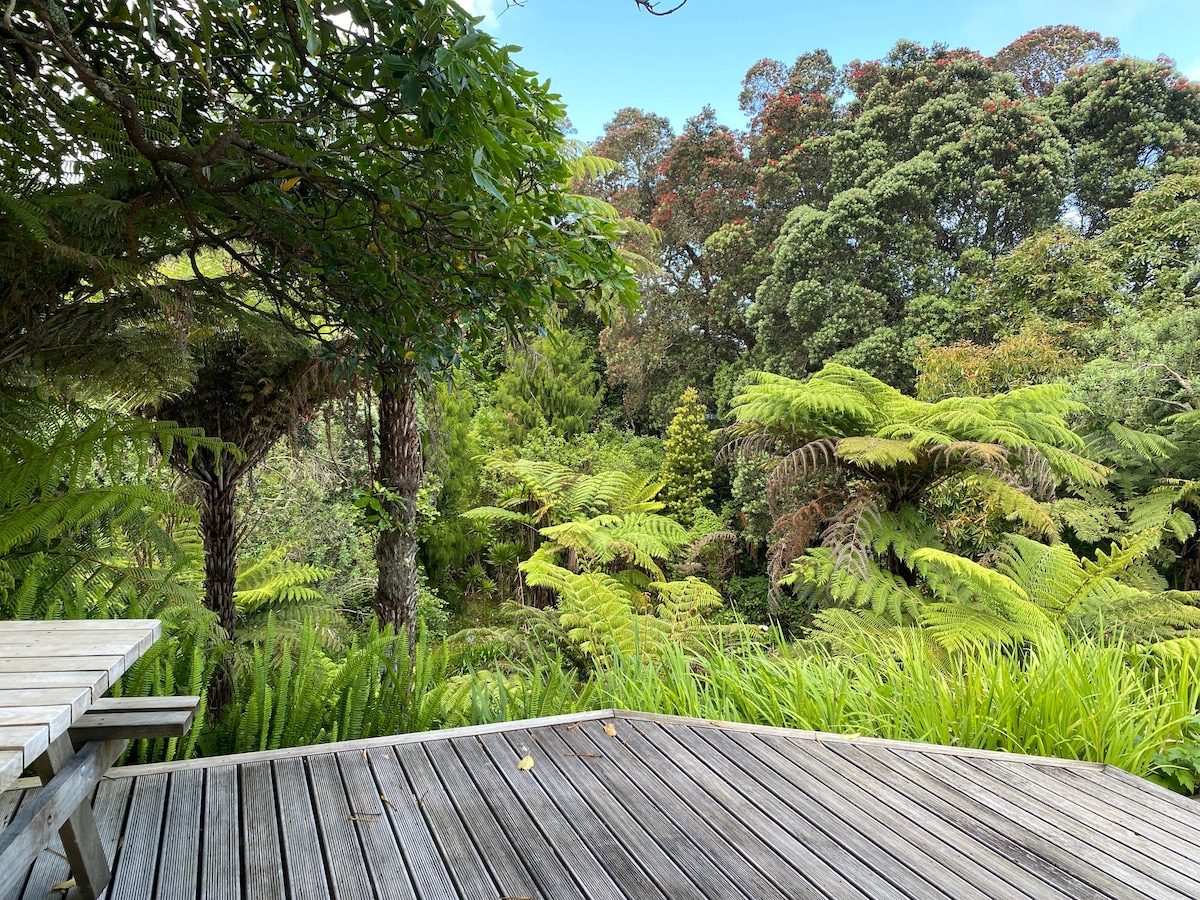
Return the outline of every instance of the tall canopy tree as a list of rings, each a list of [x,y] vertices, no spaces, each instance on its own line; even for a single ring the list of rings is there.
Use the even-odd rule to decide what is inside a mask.
[[[95,4],[33,0],[9,5],[0,37],[0,56],[8,74],[0,129],[25,152],[20,170],[0,188],[15,203],[104,185],[110,198],[105,214],[125,224],[128,240],[118,260],[136,267],[144,230],[165,209],[177,224],[183,251],[193,261],[215,246],[230,258],[227,272],[212,277],[196,262],[195,278],[207,295],[238,303],[230,281],[252,281],[257,304],[329,341],[350,331],[359,350],[342,362],[376,379],[381,412],[378,480],[396,496],[376,554],[381,574],[375,609],[384,624],[414,627],[416,541],[412,526],[421,467],[415,391],[420,374],[453,364],[465,343],[538,316],[557,294],[565,299],[575,288],[625,299],[633,283],[611,244],[616,232],[561,190],[570,177],[561,153],[563,109],[538,81],[451,2],[350,3],[345,15],[292,0],[233,7],[217,4]],[[85,269],[74,277],[94,290],[101,286]],[[254,53],[230,54],[229,47],[254,47]]]
[[[1046,101],[1048,110],[1071,146],[1073,162],[1070,188],[1085,232],[1095,235],[1107,227],[1111,211],[1127,206],[1135,193],[1145,190],[1165,175],[1185,171],[1188,157],[1200,156],[1200,85],[1181,76],[1172,60],[1163,57],[1153,62],[1127,58],[1111,59],[1073,71]]]
[[[997,52],[990,62],[996,70],[1012,73],[1028,96],[1046,97],[1065,79],[1073,68],[1094,64],[1120,55],[1120,44],[1116,38],[1102,36],[1099,32],[1084,30],[1072,25],[1053,25],[1035,29],[1021,36]]]
[[[902,386],[912,384],[912,339],[918,334],[953,340],[957,309],[948,296],[957,274],[1009,250],[1026,235],[1056,220],[1068,166],[1067,146],[1046,116],[1019,95],[1012,80],[991,70],[977,53],[900,42],[883,61],[861,65],[851,72],[849,81],[855,97],[830,144],[830,174],[833,192],[827,204],[803,205],[792,211],[773,250],[771,274],[761,283],[749,315],[769,369],[799,376],[834,358],[864,368]]]

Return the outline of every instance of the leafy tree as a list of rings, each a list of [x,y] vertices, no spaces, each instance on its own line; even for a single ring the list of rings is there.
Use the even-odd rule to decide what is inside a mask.
[[[1082,363],[1076,350],[1066,345],[1061,335],[1052,333],[1034,321],[1017,333],[988,346],[964,340],[944,347],[925,346],[920,349],[917,361],[917,398],[923,400],[937,400],[952,396],[988,396],[1010,389],[1036,384],[1067,380],[1078,373]]]
[[[790,213],[773,251],[770,275],[760,284],[750,314],[767,367],[800,376],[832,358],[863,367],[898,385],[911,384],[912,340],[925,335],[938,343],[955,337],[957,312],[950,296],[957,276],[1012,249],[1023,237],[1055,220],[1067,170],[1067,147],[1045,116],[1019,96],[1010,80],[992,71],[977,54],[900,42],[883,62],[862,65],[850,72],[849,85],[856,95],[830,144],[830,175],[835,192],[826,205],[800,206]]]
[[[420,374],[453,363],[464,344],[537,317],[555,295],[566,299],[574,288],[627,298],[632,281],[611,245],[617,233],[561,189],[570,177],[562,148],[563,111],[541,84],[447,0],[398,7],[353,3],[348,17],[285,0],[253,6],[145,7],[122,3],[105,11],[38,0],[16,10],[0,48],[10,65],[4,131],[43,136],[45,146],[23,157],[25,181],[8,195],[51,195],[116,180],[127,186],[113,206],[133,235],[119,261],[133,264],[145,206],[170,210],[191,260],[215,247],[228,254],[229,272],[212,278],[194,266],[202,290],[234,303],[247,294],[228,290],[230,281],[253,281],[258,305],[273,305],[285,321],[306,323],[325,340],[349,331],[359,350],[342,358],[379,381],[379,453],[375,479],[394,494],[376,552],[380,576],[375,606],[381,622],[411,629],[417,592],[413,522],[421,468],[415,397]],[[80,161],[67,177],[58,164],[64,156]],[[254,46],[254,54],[228,54],[230,46]]]
[[[1036,498],[1051,499],[1060,481],[1092,486],[1103,482],[1107,470],[1082,455],[1083,443],[1063,418],[1080,407],[1065,398],[1065,385],[1035,385],[987,398],[950,398],[932,404],[913,399],[861,371],[831,363],[805,382],[760,372],[735,403],[736,423],[726,430],[741,454],[770,449],[776,457],[766,491],[776,517],[769,569],[776,580],[789,572],[794,561],[818,543],[828,549],[838,569],[848,567],[862,574],[875,559],[901,583],[912,583],[911,553],[924,546],[942,547],[931,498],[939,491],[966,485],[1003,518],[1044,536],[1055,535],[1054,521]]]
[[[973,281],[969,302],[980,310],[991,310],[992,328],[1001,332],[1018,328],[1035,316],[1060,322],[1100,326],[1117,316],[1147,311],[1153,314],[1176,307],[1194,305],[1200,294],[1200,177],[1195,159],[1179,163],[1187,171],[1167,176],[1148,189],[1133,196],[1127,206],[1113,211],[1104,231],[1089,237],[1061,224],[1030,236]],[[1103,352],[1102,340],[1095,345]]]
[[[1172,61],[1163,57],[1155,62],[1126,58],[1108,60],[1074,71],[1047,100],[1047,108],[1072,148],[1072,194],[1086,233],[1095,234],[1107,227],[1110,211],[1127,206],[1136,192],[1144,191],[1165,175],[1181,171],[1185,158],[1200,155],[1200,86],[1181,76]]]
[[[216,451],[173,444],[165,454],[171,465],[191,480],[198,489],[201,533],[204,541],[204,604],[218,614],[220,624],[232,639],[237,621],[236,589],[238,556],[244,534],[236,519],[236,498],[240,482],[316,405],[331,398],[336,390],[328,366],[316,359],[309,343],[277,328],[255,338],[233,328],[210,333],[195,341],[191,350],[197,362],[196,380],[188,389],[145,410],[152,418],[176,423],[222,440],[225,448]]]
[[[653,186],[653,206],[649,221],[662,236],[657,251],[662,270],[640,277],[642,311],[618,316],[600,339],[610,385],[623,385],[626,417],[665,428],[677,396],[690,384],[711,384],[721,363],[730,363],[745,351],[753,337],[745,325],[744,312],[718,292],[721,276],[704,253],[704,241],[722,227],[750,214],[751,174],[738,135],[718,123],[711,108],[692,118],[663,155]],[[642,119],[643,132],[654,123]],[[607,139],[596,146],[607,147]]]
[[[1098,32],[1084,30],[1072,25],[1053,25],[1035,29],[1021,36],[997,52],[990,62],[997,70],[1012,73],[1028,96],[1047,97],[1056,86],[1066,80],[1069,72],[1078,67],[1099,63],[1106,58],[1114,58],[1120,56],[1120,44],[1116,38],[1104,37]]]
[[[664,447],[663,475],[664,481],[664,499],[667,510],[677,517],[682,524],[689,525],[696,510],[707,505],[712,495],[713,455],[713,437],[707,421],[707,408],[700,400],[699,393],[692,387],[680,396],[680,403],[668,428]]]

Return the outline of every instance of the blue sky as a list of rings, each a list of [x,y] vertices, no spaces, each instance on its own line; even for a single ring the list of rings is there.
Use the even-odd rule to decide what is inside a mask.
[[[692,0],[675,15],[657,19],[637,9],[632,0],[524,0],[524,6],[505,9],[505,0],[458,0],[464,7],[489,16],[485,25],[502,43],[522,45],[521,63],[548,78],[566,102],[580,139],[594,140],[617,109],[633,106],[668,116],[677,130],[706,103],[714,106],[721,121],[737,128],[745,124],[736,101],[744,71],[759,58],[770,57],[790,62],[802,52],[821,47],[828,49],[837,63],[881,57],[901,37],[927,44],[937,41],[990,54],[1032,28],[1065,22],[1120,39],[1124,52],[1149,59],[1164,54],[1175,59],[1183,72],[1200,81],[1200,0],[910,0],[906,3],[864,0],[855,3],[803,0]]]

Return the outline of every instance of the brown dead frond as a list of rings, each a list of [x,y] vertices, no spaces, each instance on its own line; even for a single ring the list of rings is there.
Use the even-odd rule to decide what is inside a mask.
[[[949,444],[932,447],[929,452],[935,474],[940,471],[967,466],[973,468],[983,468],[998,474],[1007,468],[1008,450],[999,444],[970,441],[958,441]]]
[[[808,479],[819,472],[837,467],[838,463],[836,456],[836,441],[832,439],[819,439],[810,442],[791,452],[775,466],[767,483],[767,494],[768,504],[774,512],[776,505],[776,499],[780,494],[793,488],[801,481]]]
[[[714,464],[719,465],[728,464],[738,459],[745,461],[764,454],[768,455],[777,453],[780,448],[780,437],[765,431],[758,431],[753,433],[733,437],[719,449],[714,458]]]
[[[832,517],[822,536],[822,546],[835,551],[835,567],[840,570],[849,571],[864,580],[868,577],[871,552],[868,535],[879,523],[878,493],[870,490],[861,490]]]
[[[734,531],[715,531],[696,540],[688,548],[684,559],[679,568],[683,575],[694,575],[705,572],[724,578],[732,564],[740,536]],[[708,551],[706,560],[701,560],[701,555]]]
[[[1022,465],[1022,473],[1025,477],[1025,485],[1036,500],[1043,502],[1050,502],[1054,500],[1056,495],[1057,480],[1049,460],[1040,452],[1032,447],[1020,447],[1017,452],[1017,456]]]

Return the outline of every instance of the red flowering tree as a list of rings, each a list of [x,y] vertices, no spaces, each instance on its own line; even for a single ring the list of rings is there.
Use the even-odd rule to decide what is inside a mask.
[[[1057,85],[1064,81],[1071,70],[1084,65],[1094,64],[1106,58],[1113,58],[1120,55],[1120,44],[1116,38],[1102,36],[1099,32],[1084,30],[1072,25],[1053,25],[1035,29],[1023,35],[999,51],[989,62],[995,70],[1012,73],[1028,96],[1044,97],[1049,95]]]

